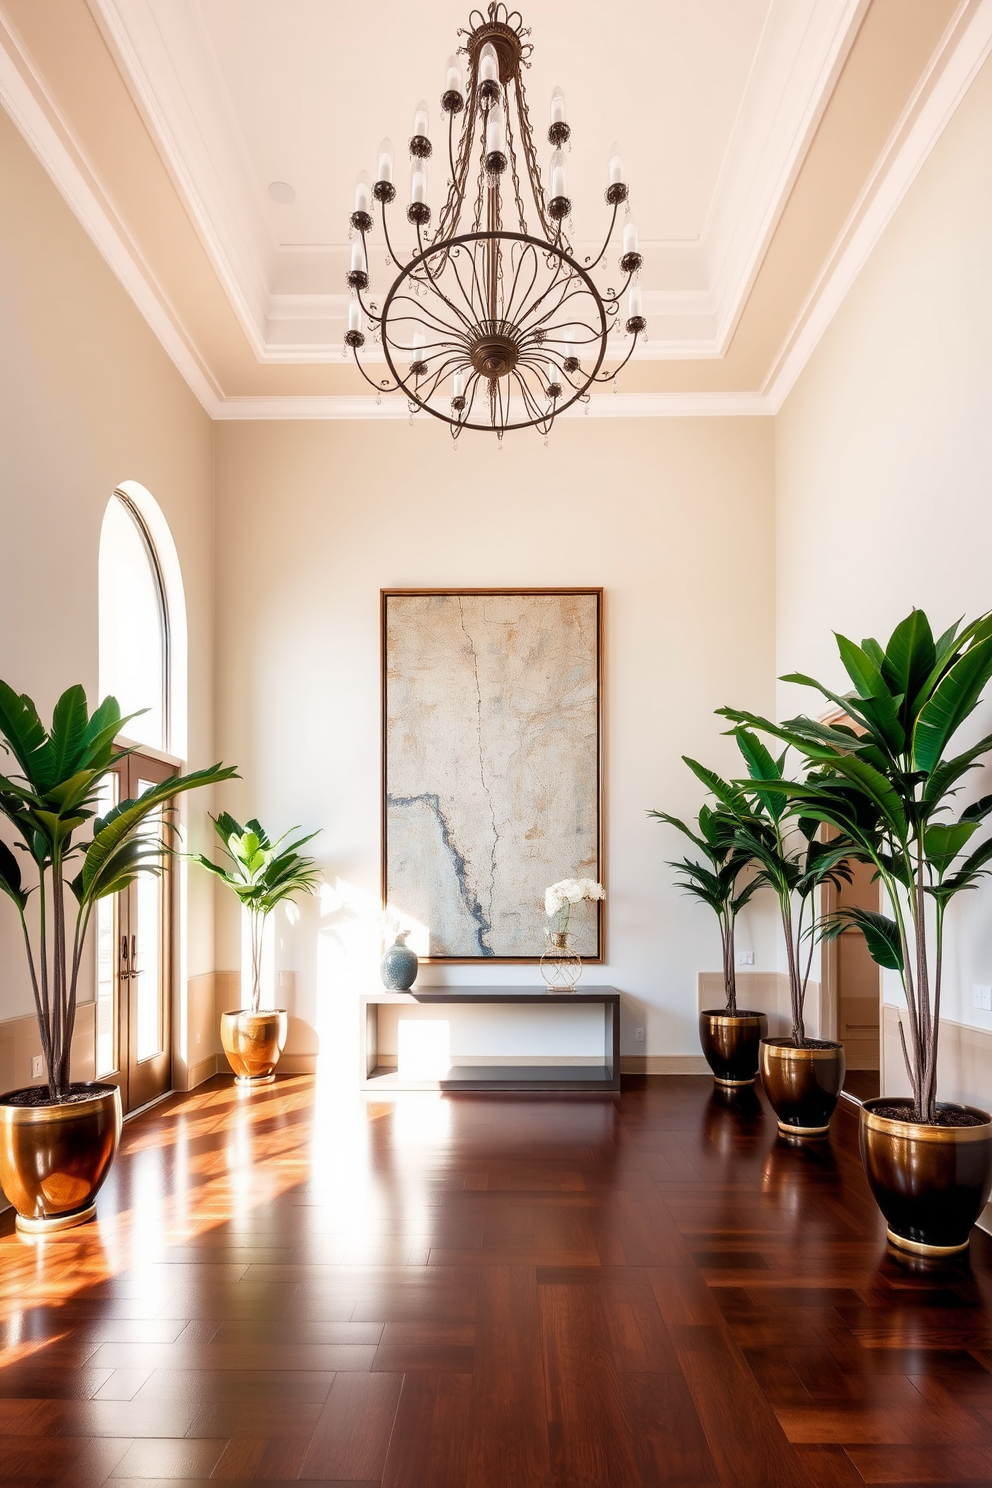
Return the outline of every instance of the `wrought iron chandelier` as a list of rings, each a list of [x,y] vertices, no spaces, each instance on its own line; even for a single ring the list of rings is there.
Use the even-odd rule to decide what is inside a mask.
[[[565,150],[572,134],[561,89],[551,99],[549,191],[544,190],[522,77],[533,48],[520,13],[491,2],[487,15],[473,10],[457,53],[448,60],[441,110],[447,117],[450,180],[434,229],[428,197],[428,164],[433,154],[426,103],[418,104],[409,145],[411,173],[406,219],[416,232],[416,249],[406,256],[398,250],[388,211],[397,198],[393,146],[387,138],[379,147],[377,180],[359,175],[351,224],[350,304],[345,342],[364,378],[377,390],[405,394],[412,414],[422,409],[448,424],[455,440],[465,427],[497,433],[534,426],[547,435],[556,417],[579,400],[587,401],[593,384],[610,382],[631,356],[646,327],[637,275],[642,263],[618,146],[610,154],[605,199],[613,215],[599,256],[578,262],[565,231],[571,214]],[[373,201],[379,204],[389,265],[398,270],[380,310],[370,298],[369,238],[374,226]],[[592,274],[603,269],[621,208],[625,211],[619,268],[625,278],[619,289],[597,287]],[[368,331],[381,345],[391,376],[377,382],[367,375],[359,355]],[[618,367],[603,372],[611,332],[630,343],[617,348]]]

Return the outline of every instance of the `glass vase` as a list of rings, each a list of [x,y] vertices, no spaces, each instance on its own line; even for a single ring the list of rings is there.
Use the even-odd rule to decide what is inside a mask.
[[[542,955],[540,965],[542,977],[552,992],[571,994],[582,973],[583,965],[581,956],[571,943],[568,931],[548,931],[548,947]]]

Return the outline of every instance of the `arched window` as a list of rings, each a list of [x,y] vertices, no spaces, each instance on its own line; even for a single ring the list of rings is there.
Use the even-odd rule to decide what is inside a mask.
[[[162,513],[144,488],[129,482],[116,490],[106,509],[101,533],[99,563],[99,694],[116,696],[123,714],[140,713],[125,726],[126,737],[155,749],[180,754],[185,752],[185,698],[177,695],[177,670],[181,670],[184,693],[185,616],[178,567],[174,546]],[[178,604],[173,591],[179,582]]]

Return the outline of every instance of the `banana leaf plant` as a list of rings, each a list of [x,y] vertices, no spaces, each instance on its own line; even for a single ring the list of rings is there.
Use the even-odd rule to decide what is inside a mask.
[[[992,808],[992,794],[960,809],[956,799],[967,776],[992,749],[992,733],[954,754],[949,751],[956,733],[973,716],[992,673],[992,614],[985,614],[962,630],[959,621],[935,640],[927,614],[915,608],[896,628],[884,649],[873,637],[859,645],[838,634],[839,655],[852,687],[843,696],[803,673],[781,679],[812,688],[837,707],[849,722],[826,724],[801,716],[780,724],[734,709],[719,710],[729,719],[784,741],[802,754],[810,768],[803,781],[762,778],[761,791],[788,802],[810,820],[829,824],[851,839],[858,857],[872,864],[886,892],[888,914],[849,910],[846,920],[861,929],[874,961],[899,973],[906,1002],[906,1027],[900,1018],[900,1037],[913,1099],[913,1120],[937,1123],[937,1059],[947,907],[959,893],[974,889],[992,861],[992,835],[975,840]]]
[[[751,813],[747,797],[704,766],[687,756],[683,756],[684,762],[711,791],[715,790],[723,804],[713,807],[704,803],[698,811],[695,831],[678,817],[653,809],[648,815],[674,827],[693,843],[705,861],[696,861],[688,857],[666,864],[681,875],[674,884],[707,905],[717,916],[721,939],[722,963],[727,1011],[737,1012],[735,933],[737,917],[760,884],[753,878],[741,885],[741,877],[751,861],[751,856],[736,843],[735,835],[742,821]]]
[[[850,882],[853,845],[844,835],[825,843],[817,840],[820,821],[794,811],[787,796],[764,788],[769,780],[783,781],[787,751],[776,760],[756,734],[741,726],[733,731],[755,787],[753,814],[738,825],[736,843],[758,867],[756,883],[769,885],[777,898],[786,950],[792,1022],[791,1039],[796,1047],[808,1046],[804,1020],[805,1004],[815,947],[823,932],[824,918],[817,908],[816,893],[823,885]]]
[[[267,918],[280,903],[292,900],[299,894],[312,894],[320,880],[320,871],[314,859],[300,854],[299,849],[319,833],[312,832],[283,847],[289,832],[273,842],[257,820],[252,818],[243,826],[225,811],[212,820],[228,863],[219,865],[203,854],[189,854],[190,858],[215,875],[233,891],[249,915],[252,962],[252,985],[249,1011],[256,1016],[260,1010],[263,936]]]
[[[0,777],[0,815],[16,832],[15,850],[0,839],[0,890],[13,902],[20,920],[52,1103],[64,1102],[71,1092],[71,1050],[80,970],[93,909],[100,900],[126,889],[140,873],[159,873],[167,849],[160,837],[140,830],[155,810],[167,811],[177,794],[232,778],[235,769],[218,765],[150,786],[137,799],[124,800],[101,817],[98,813],[101,783],[129,752],[115,747],[114,740],[134,714],[122,717],[117,700],[108,696],[90,716],[84,689],[77,685],[65,691],[56,704],[50,729],[46,729],[32,700],[0,680],[0,745],[17,766]],[[28,880],[22,872],[22,863],[31,865]]]

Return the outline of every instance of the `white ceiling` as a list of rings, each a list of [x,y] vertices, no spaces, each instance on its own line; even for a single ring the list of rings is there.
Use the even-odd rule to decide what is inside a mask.
[[[258,356],[263,361],[323,361],[339,356],[344,325],[347,222],[358,170],[374,171],[377,142],[387,133],[398,147],[397,184],[405,180],[402,154],[418,99],[428,99],[437,146],[445,62],[468,15],[468,0],[379,0],[375,6],[338,0],[90,0]],[[635,0],[610,8],[595,0],[530,0],[523,8],[535,50],[526,83],[537,139],[544,141],[551,88],[564,86],[573,130],[570,172],[576,239],[591,245],[608,222],[603,193],[610,143],[621,140],[646,262],[643,277],[649,326],[648,356],[718,356],[724,351],[760,259],[864,11],[864,0]],[[430,199],[439,204],[447,177],[440,148],[432,161]],[[291,183],[297,195],[290,206],[273,203],[266,188],[275,180]]]

